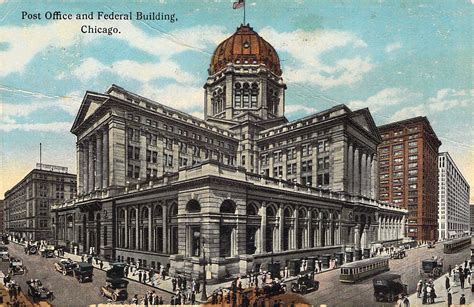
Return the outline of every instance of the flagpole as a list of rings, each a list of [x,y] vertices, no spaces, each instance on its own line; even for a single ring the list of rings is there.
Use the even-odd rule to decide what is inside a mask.
[[[244,27],[246,25],[245,21],[246,17],[246,9],[245,0],[243,1],[244,7],[244,16],[243,21]]]

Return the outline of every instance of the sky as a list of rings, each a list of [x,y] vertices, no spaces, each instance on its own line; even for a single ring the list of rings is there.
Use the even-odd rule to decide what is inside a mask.
[[[233,10],[231,0],[161,1],[20,1],[0,0],[0,198],[39,162],[39,143],[42,143],[43,163],[67,166],[72,173],[76,171],[75,136],[69,132],[85,91],[105,92],[112,83],[141,95],[200,117],[203,111],[203,90],[211,55],[218,43],[232,34],[243,21],[243,9]],[[369,107],[376,124],[380,125],[417,116],[427,116],[436,134],[443,144],[439,151],[448,151],[474,190],[473,67],[473,4],[469,1],[363,1],[246,0],[246,20],[260,35],[274,46],[280,57],[284,80],[288,87],[286,94],[286,117],[291,120],[343,103],[354,109]],[[136,12],[174,14],[174,20],[136,20]],[[99,12],[125,14],[132,12],[133,20],[98,19]],[[110,28],[118,33],[106,34],[81,33],[82,26]],[[77,19],[76,14],[86,17],[92,13],[95,19]],[[65,14],[72,14],[72,20],[67,20]]]

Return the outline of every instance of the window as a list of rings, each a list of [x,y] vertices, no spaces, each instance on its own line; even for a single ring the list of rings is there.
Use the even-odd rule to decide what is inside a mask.
[[[329,149],[329,142],[327,140],[323,140],[318,142],[318,152],[327,152]]]
[[[302,155],[303,157],[312,155],[312,148],[311,144],[303,144],[302,147]]]
[[[157,163],[157,159],[158,153],[155,151],[153,151],[152,154],[152,161],[150,162],[154,163]]]
[[[139,160],[140,158],[140,148],[138,147],[134,147],[134,158],[135,160]]]

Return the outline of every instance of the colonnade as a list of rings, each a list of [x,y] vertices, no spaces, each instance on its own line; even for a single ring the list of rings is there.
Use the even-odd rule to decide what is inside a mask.
[[[377,191],[377,158],[374,152],[355,143],[349,141],[347,148],[347,157],[348,161],[347,166],[347,184],[348,182],[347,190],[349,194],[361,195],[375,200]]]
[[[97,129],[95,133],[77,143],[77,149],[78,163],[77,170],[78,178],[79,194],[84,194],[105,188],[109,185],[109,135],[108,128],[107,126],[101,129]]]

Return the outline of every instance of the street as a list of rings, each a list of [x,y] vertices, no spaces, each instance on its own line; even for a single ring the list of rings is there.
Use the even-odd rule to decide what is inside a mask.
[[[315,305],[324,304],[328,306],[392,306],[396,304],[380,303],[376,303],[374,297],[373,292],[372,277],[354,284],[344,284],[339,281],[339,270],[333,270],[321,274],[317,274],[316,278],[320,283],[320,287],[318,291],[312,292],[304,296],[306,300]],[[433,256],[444,257],[444,263],[443,272],[447,271],[449,265],[454,266],[470,258],[470,249],[467,248],[457,253],[447,255],[443,253],[443,244],[438,242],[433,249],[428,249],[424,247],[413,249],[407,251],[407,256],[403,259],[390,260],[390,273],[395,273],[401,275],[402,282],[408,285],[408,292],[413,293],[416,289],[416,283],[422,278],[420,274],[421,260],[430,258]],[[414,305],[419,302],[410,302]]]
[[[76,279],[71,276],[65,276],[54,270],[54,263],[60,260],[57,258],[44,258],[39,255],[25,255],[22,246],[11,242],[8,246],[9,252],[11,257],[23,259],[23,263],[27,268],[27,273],[23,275],[15,275],[13,278],[21,287],[26,294],[27,288],[26,281],[32,279],[40,279],[44,286],[54,292],[55,299],[51,302],[55,306],[86,306],[92,304],[104,303],[108,300],[99,294],[100,287],[105,284],[106,275],[104,271],[94,269],[94,273],[93,282],[79,283]],[[140,297],[148,290],[155,290],[158,295],[163,297],[164,303],[169,303],[171,295],[167,293],[139,283],[130,280],[128,287],[129,299],[136,293]],[[8,262],[0,262],[0,270],[5,273],[8,272]]]

